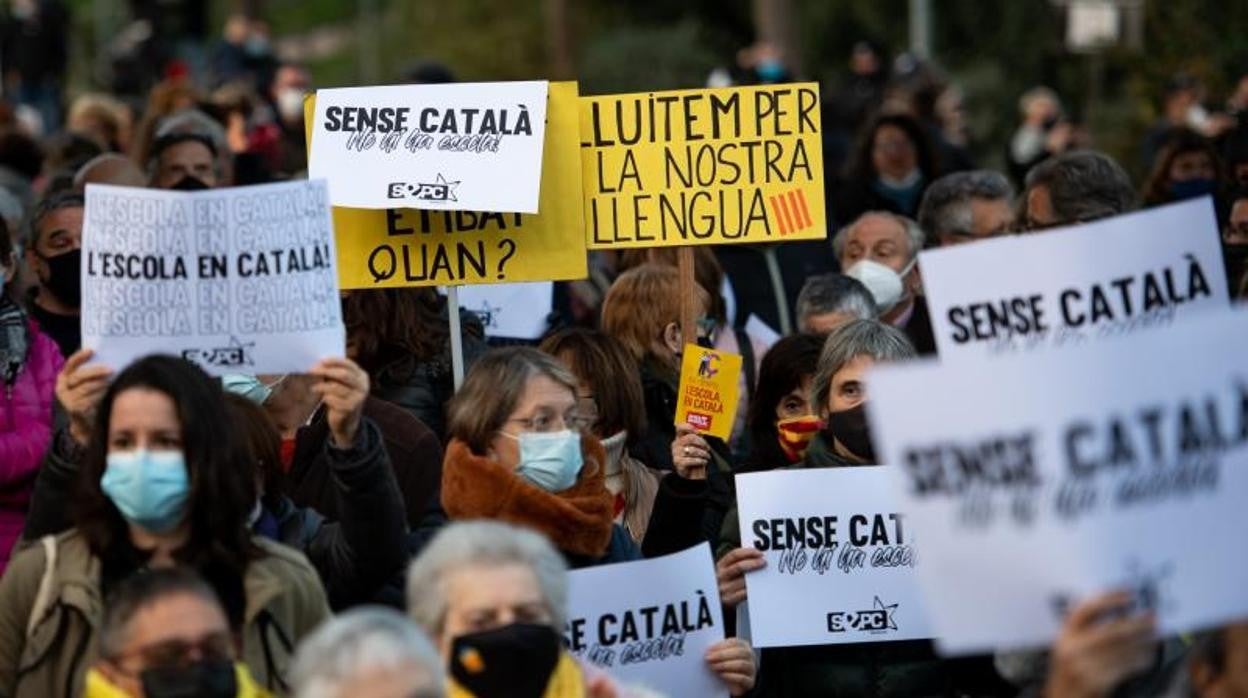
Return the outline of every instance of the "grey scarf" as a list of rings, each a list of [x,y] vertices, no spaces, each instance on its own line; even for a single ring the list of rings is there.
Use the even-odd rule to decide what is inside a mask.
[[[6,294],[0,291],[0,373],[6,387],[11,388],[22,369],[26,360],[29,342],[27,320],[25,311]]]

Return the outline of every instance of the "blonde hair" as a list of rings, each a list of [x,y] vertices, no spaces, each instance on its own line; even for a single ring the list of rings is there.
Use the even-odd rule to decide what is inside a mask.
[[[610,288],[604,301],[601,324],[603,331],[619,340],[639,362],[652,355],[652,344],[660,339],[667,325],[680,322],[681,303],[679,274],[676,268],[654,263],[646,263],[631,269],[620,276]],[[709,298],[705,290],[695,284],[694,289],[703,308],[709,307]],[[690,342],[696,338],[683,338]]]
[[[575,396],[578,382],[575,376],[553,357],[531,347],[508,347],[489,351],[474,363],[461,388],[449,403],[448,437],[464,442],[476,454],[485,454],[495,434],[500,430],[523,396],[529,379],[538,375],[543,375],[565,387]]]

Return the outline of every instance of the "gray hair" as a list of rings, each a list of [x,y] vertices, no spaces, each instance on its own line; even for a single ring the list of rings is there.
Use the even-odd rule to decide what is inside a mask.
[[[925,192],[917,214],[919,226],[933,239],[946,234],[969,234],[973,232],[974,222],[970,204],[972,200],[1004,200],[1008,203],[1012,200],[1014,192],[1008,180],[999,172],[988,170],[975,170],[950,174],[935,180]]]
[[[867,356],[878,362],[902,361],[915,358],[917,353],[911,342],[904,333],[892,326],[873,320],[855,320],[835,330],[826,340],[820,355],[812,385],[812,403],[820,415],[825,411],[831,391],[832,379],[843,367],[858,357]]]
[[[1136,193],[1127,174],[1119,164],[1106,154],[1083,149],[1056,156],[1037,164],[1027,175],[1025,188],[1029,192],[1037,186],[1046,186],[1053,211],[1059,224],[1087,222],[1128,212],[1137,208]]]
[[[562,556],[545,537],[532,531],[502,523],[482,520],[452,523],[442,529],[410,566],[408,574],[407,595],[409,615],[429,633],[437,637],[443,630],[447,608],[446,576],[463,567],[521,565],[532,571],[553,619],[552,625],[561,631],[565,621],[568,592],[567,566]]]
[[[925,237],[922,229],[913,219],[886,211],[869,211],[862,214],[851,223],[839,229],[833,238],[832,245],[835,257],[839,261],[842,257],[849,235],[856,226],[869,217],[883,217],[893,221],[902,227],[907,241],[907,263],[912,262],[923,248]]]
[[[176,596],[193,596],[218,609],[224,619],[225,613],[213,589],[190,569],[182,567],[175,567],[140,571],[122,581],[109,595],[98,631],[98,649],[100,656],[106,659],[116,659],[128,649],[131,622],[138,613],[166,599]]]
[[[811,316],[833,313],[847,313],[859,319],[875,319],[878,315],[878,308],[869,290],[858,280],[843,274],[829,273],[809,277],[804,284],[797,298],[796,311],[799,326],[805,331],[805,320]]]
[[[39,240],[39,227],[47,217],[56,211],[71,208],[85,208],[85,200],[83,196],[71,190],[63,190],[52,194],[44,198],[37,203],[31,212],[26,225],[26,246],[32,249],[36,248]]]
[[[152,139],[153,144],[165,136],[187,134],[205,138],[211,141],[215,147],[214,160],[217,175],[221,176],[224,170],[223,160],[230,153],[225,128],[205,112],[194,108],[188,108],[173,113],[160,121]],[[147,166],[149,176],[154,175],[158,166],[159,154],[155,154],[148,158]]]
[[[444,697],[443,663],[438,651],[422,630],[399,612],[384,607],[358,607],[333,618],[322,625],[299,646],[291,668],[292,693],[300,698],[333,698],[344,695],[342,686],[366,671],[379,668],[390,669],[413,663],[429,674],[430,680],[425,692],[412,695]]]
[[[17,231],[24,215],[24,207],[20,198],[12,192],[6,188],[0,187],[0,218],[2,218],[7,222],[11,222],[10,228]]]

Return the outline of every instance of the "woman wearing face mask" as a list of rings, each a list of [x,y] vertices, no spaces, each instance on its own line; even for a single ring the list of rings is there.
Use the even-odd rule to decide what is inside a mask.
[[[780,340],[764,355],[756,401],[751,406],[747,420],[753,450],[737,472],[764,471],[784,467],[801,461],[811,442],[823,427],[823,422],[810,399],[811,388],[823,342],[822,338],[809,335],[794,335]]]
[[[1186,129],[1176,129],[1157,157],[1153,170],[1143,190],[1143,204],[1148,207],[1213,195],[1218,212],[1222,213],[1222,203],[1219,193],[1219,160],[1216,150],[1208,140],[1193,131]]]
[[[378,428],[366,417],[361,423],[360,447],[349,449],[326,448],[333,484],[342,506],[340,520],[333,522],[312,508],[296,506],[286,493],[286,479],[280,461],[280,436],[266,412],[253,400],[234,393],[226,395],[227,408],[248,445],[256,471],[258,502],[248,517],[252,533],[287,545],[304,553],[318,573],[332,607],[336,609],[374,601],[381,588],[401,573],[407,558],[405,543],[407,527],[402,497]],[[356,399],[362,401],[367,390],[359,390]]]
[[[926,187],[940,175],[929,140],[920,124],[911,117],[903,114],[889,114],[876,117],[863,131],[856,152],[842,180],[838,182],[829,177],[829,198],[833,218],[842,226],[868,211],[886,211],[914,218]]]
[[[20,536],[36,474],[52,434],[55,380],[64,362],[55,342],[40,330],[37,324],[14,299],[9,290],[17,271],[17,261],[6,224],[0,219],[0,381],[3,385],[0,395],[0,574],[4,570],[15,542]]]
[[[78,495],[72,504],[77,526],[17,554],[0,584],[0,693],[16,696],[81,695],[84,672],[96,658],[95,636],[106,596],[127,576],[141,569],[185,565],[201,575],[220,597],[246,664],[262,686],[274,691],[283,688],[283,675],[298,641],[330,613],[316,573],[300,553],[249,534],[247,520],[256,500],[251,459],[227,412],[219,383],[185,360],[155,355],[135,362],[111,380],[110,370],[101,366],[82,367],[92,356],[86,349],[72,357],[58,378],[57,395],[71,415],[71,429],[84,443]],[[342,408],[341,367],[331,359],[314,368],[327,399]],[[98,404],[88,438],[84,434],[83,405]],[[337,410],[340,423],[352,421],[349,410]]]
[[[605,469],[605,484],[612,497],[616,524],[622,525],[636,544],[640,545],[646,534],[661,474],[632,457],[627,450],[628,444],[645,433],[645,419],[642,392],[636,362],[618,341],[598,331],[578,329],[560,331],[543,341],[539,349],[556,358],[570,370],[578,381],[577,394],[578,409],[590,433],[600,440],[606,452]]]
[[[546,538],[521,528],[480,521],[452,524],[442,531],[411,566],[408,577],[408,610],[413,619],[427,631],[445,660],[450,698],[624,698],[633,694],[594,668],[580,663],[566,651],[561,633],[566,623],[568,587],[567,567]],[[732,696],[742,695],[754,686],[755,664],[749,644],[731,638],[712,645],[704,659]]]
[[[578,379],[552,357],[533,348],[513,347],[491,351],[477,361],[449,406],[448,444],[443,468],[441,505],[452,520],[488,518],[526,526],[544,533],[562,552],[574,568],[637,559],[640,552],[621,527],[614,524],[613,498],[605,486],[605,451],[596,438],[580,432],[590,424],[577,402]]]

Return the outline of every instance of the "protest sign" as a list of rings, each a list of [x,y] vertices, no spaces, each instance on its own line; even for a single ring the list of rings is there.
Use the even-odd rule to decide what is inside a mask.
[[[739,384],[742,367],[742,356],[705,348],[692,344],[686,344],[683,353],[676,417],[676,424],[689,426],[699,433],[714,436],[727,441],[730,435],[739,401]]]
[[[609,95],[582,98],[580,124],[587,244],[592,249],[670,246],[701,244],[778,242],[826,238],[819,89],[815,82],[747,87]]]
[[[1171,327],[1064,349],[1005,357],[991,362],[893,365],[871,372],[868,411],[877,449],[888,461],[911,526],[922,532],[923,564],[918,569],[928,613],[943,651],[958,653],[1049,644],[1071,604],[1114,587],[1132,591],[1135,608],[1155,612],[1160,636],[1248,617],[1248,565],[1240,553],[1248,518],[1248,367],[1242,356],[1248,337],[1248,313],[1223,309],[1180,320]]]
[[[193,361],[211,374],[306,372],[318,359],[344,355],[345,341],[337,286],[332,228],[325,181],[316,180],[191,192],[88,185],[84,220],[81,313],[83,346],[94,350],[98,361],[118,370],[135,359],[153,353],[168,353]]]
[[[553,282],[532,282],[530,283],[467,286],[458,290],[459,306],[479,316],[487,337],[527,340],[538,340],[549,328],[549,319],[553,306]]]
[[[1177,316],[1229,305],[1215,215],[1210,199],[1199,199],[1049,232],[1007,237],[922,252],[918,260],[941,359],[975,358],[1045,346],[1067,346],[1171,323]]]
[[[915,529],[901,511],[888,466],[788,469],[736,476],[741,545],[763,551],[768,566],[746,575],[753,642],[756,647],[813,645],[895,641],[930,637],[930,627],[921,601],[915,569],[919,563]]]
[[[333,206],[381,209],[402,206],[425,209],[538,213],[548,82],[517,82],[432,84],[324,89],[317,92],[315,112],[310,132],[309,177],[328,179]]]
[[[571,653],[604,669],[621,682],[638,685],[672,696],[695,698],[727,695],[724,686],[709,668],[703,656],[712,645],[724,639],[724,629],[714,563],[708,545],[702,544],[683,552],[651,559],[576,570],[569,573],[568,619],[564,638]]]
[[[333,217],[337,240],[341,287],[345,289],[476,284],[585,278],[587,271],[583,226],[580,164],[577,146],[577,86],[574,82],[550,83],[548,116],[541,170],[541,213],[534,215],[464,211],[436,211],[395,208],[383,210],[333,208]],[[309,99],[304,114],[311,120],[316,103]]]

